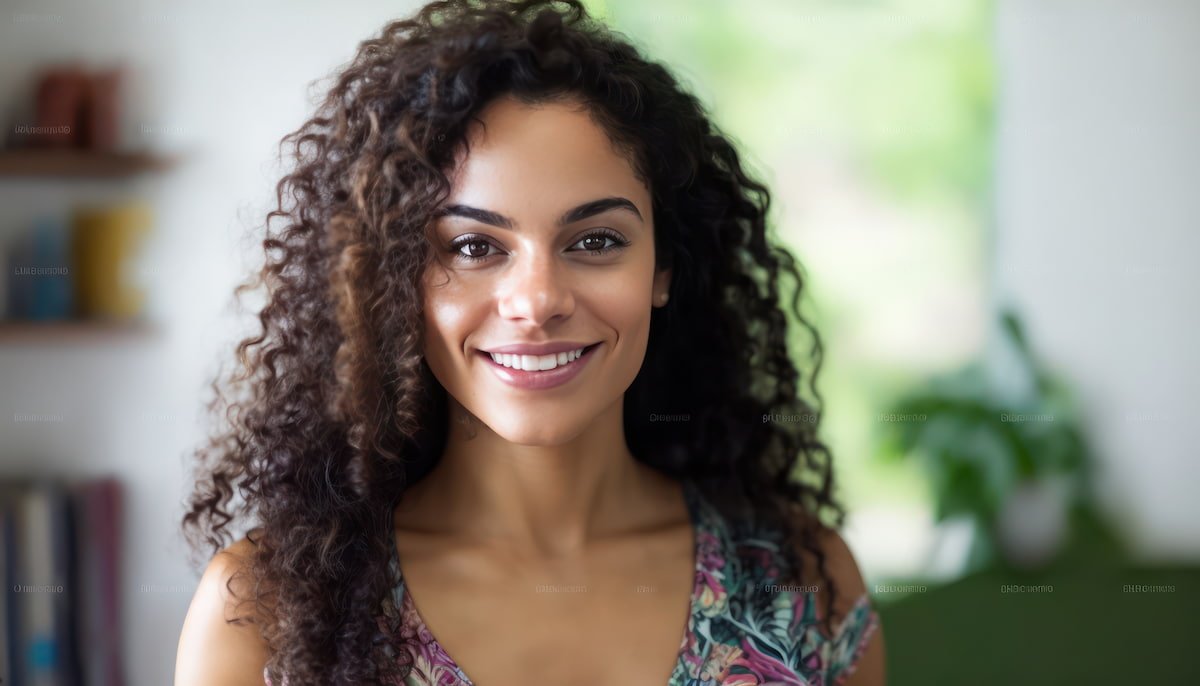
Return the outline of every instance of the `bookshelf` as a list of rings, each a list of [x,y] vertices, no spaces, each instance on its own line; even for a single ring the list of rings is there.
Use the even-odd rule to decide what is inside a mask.
[[[123,321],[84,320],[75,320],[30,321],[0,320],[0,346],[34,344],[85,344],[112,341],[124,341],[153,338],[159,331],[152,323],[141,321]]]
[[[86,180],[127,180],[141,175],[163,173],[175,168],[181,161],[181,155],[142,151],[97,150],[82,148],[29,148],[0,149],[0,183],[24,180],[53,181]],[[153,324],[140,320],[134,321],[79,319],[61,319],[40,321],[0,319],[0,346],[53,344],[74,345],[113,342],[125,342],[151,338],[158,330]]]
[[[66,148],[28,148],[0,150],[0,179],[41,178],[53,178],[68,179],[77,178],[110,179],[128,178],[145,173],[166,171],[174,167],[179,161],[178,156],[164,155],[142,151],[101,151]]]
[[[88,478],[40,477],[0,477],[0,582],[5,590],[0,596],[0,684],[88,684],[96,686],[117,686],[126,682],[122,657],[122,608],[121,565],[124,486],[116,476],[109,475]]]

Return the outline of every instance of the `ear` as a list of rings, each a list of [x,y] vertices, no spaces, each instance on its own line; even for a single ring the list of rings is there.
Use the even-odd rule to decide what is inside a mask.
[[[651,295],[652,301],[652,306],[663,306],[664,304],[659,299],[660,295],[664,293],[668,293],[671,282],[672,271],[670,267],[656,271],[654,278]]]

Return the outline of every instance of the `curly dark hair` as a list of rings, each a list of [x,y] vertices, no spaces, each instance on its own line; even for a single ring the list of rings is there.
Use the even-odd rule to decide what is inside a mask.
[[[255,545],[248,569],[262,636],[269,646],[268,674],[295,684],[376,684],[411,670],[387,646],[397,641],[377,612],[398,581],[390,569],[394,510],[405,489],[433,469],[445,444],[448,398],[423,359],[423,297],[419,278],[434,255],[431,220],[451,189],[446,173],[464,143],[468,122],[500,94],[528,103],[567,100],[581,104],[628,157],[652,196],[657,260],[673,269],[670,305],[653,310],[645,363],[626,394],[624,419],[629,450],[639,460],[671,476],[692,480],[741,532],[772,525],[796,545],[784,546],[790,580],[821,578],[830,620],[836,591],[819,540],[826,529],[843,525],[844,512],[834,497],[830,450],[817,438],[822,400],[815,384],[823,350],[819,335],[799,311],[803,276],[795,257],[768,236],[769,189],[748,174],[731,139],[717,128],[703,106],[666,68],[590,16],[577,0],[443,0],[426,5],[410,18],[389,22],[340,72],[313,118],[282,139],[296,165],[276,186],[277,207],[265,218],[263,269],[233,291],[236,298],[265,285],[266,303],[256,315],[262,330],[237,344],[235,372],[218,371],[208,411],[227,424],[197,452],[196,481],[182,524],[193,551],[223,549],[232,536],[226,527],[239,517],[257,524],[246,536]],[[811,339],[806,387],[789,351],[790,321]],[[688,414],[688,422],[652,422],[652,413]],[[794,286],[784,307],[785,276]]]

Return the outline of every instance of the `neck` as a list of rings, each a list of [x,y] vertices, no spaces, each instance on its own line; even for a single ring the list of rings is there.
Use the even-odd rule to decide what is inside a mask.
[[[456,535],[542,556],[557,557],[579,553],[591,540],[642,527],[660,516],[665,497],[678,487],[666,476],[639,462],[629,451],[624,439],[622,402],[615,403],[578,436],[558,445],[517,445],[499,436],[451,399],[447,444],[439,462],[429,474],[405,492],[403,509],[437,514],[435,528]]]

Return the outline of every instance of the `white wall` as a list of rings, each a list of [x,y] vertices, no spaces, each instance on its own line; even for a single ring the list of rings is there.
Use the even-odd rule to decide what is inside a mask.
[[[114,0],[101,4],[80,0],[50,6],[36,2],[5,3],[0,23],[0,103],[10,103],[27,93],[31,70],[45,61],[74,56],[94,62],[124,60],[133,70],[125,125],[131,145],[142,141],[185,153],[186,163],[167,177],[145,179],[129,186],[84,183],[0,182],[0,235],[9,235],[36,212],[62,210],[80,200],[145,197],[153,203],[158,223],[141,265],[150,289],[150,309],[164,331],[158,338],[99,346],[0,347],[0,453],[3,473],[117,473],[129,488],[123,557],[126,653],[131,685],[171,684],[178,633],[200,571],[189,568],[179,529],[192,450],[204,440],[202,407],[218,358],[227,357],[239,325],[230,305],[232,288],[261,254],[255,243],[240,240],[243,231],[261,224],[274,196],[276,143],[310,114],[308,85],[353,56],[357,43],[373,35],[389,19],[409,13],[414,2],[206,1],[165,3]],[[61,415],[61,422],[14,422],[15,413]],[[19,111],[3,111],[5,127],[27,122]]]
[[[1102,491],[1142,555],[1155,558],[1200,558],[1200,466],[1198,441],[1200,376],[1200,272],[1195,265],[1200,245],[1200,4],[1192,0],[1000,0],[996,38],[1001,73],[996,189],[996,296],[1016,302],[1024,313],[1034,344],[1078,385],[1093,422],[1093,437],[1104,469]]]

